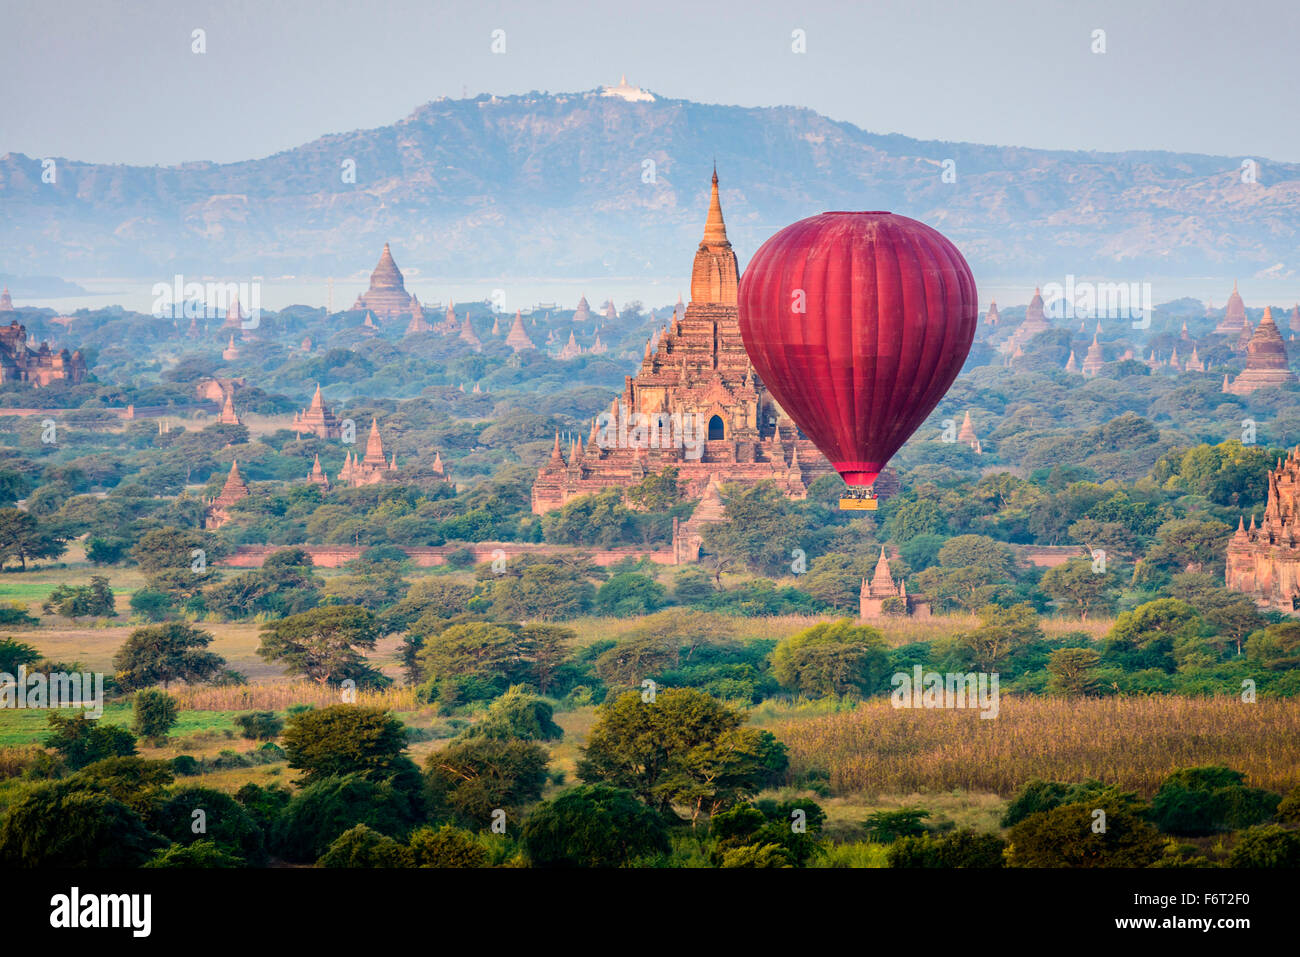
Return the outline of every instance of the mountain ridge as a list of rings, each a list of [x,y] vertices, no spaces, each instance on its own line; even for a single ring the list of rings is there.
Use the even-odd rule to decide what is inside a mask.
[[[1191,276],[1224,271],[1285,276],[1300,273],[1300,165],[1259,161],[1259,183],[1242,182],[1241,158],[1169,151],[1067,151],[917,139],[896,133],[877,134],[798,106],[750,107],[702,104],[682,99],[633,102],[592,92],[430,100],[393,124],[321,136],[292,149],[233,163],[195,161],[164,168],[56,160],[56,183],[41,182],[41,160],[12,152],[0,156],[0,221],[6,236],[0,269],[71,275],[269,274],[342,275],[370,265],[386,240],[404,266],[417,264],[424,275],[662,276],[677,273],[697,241],[707,203],[709,171],[716,154],[727,226],[743,262],[767,236],[789,222],[832,208],[887,208],[928,222],[955,240],[978,273]],[[356,163],[356,184],[343,182],[343,163]],[[948,159],[957,182],[943,182]]]

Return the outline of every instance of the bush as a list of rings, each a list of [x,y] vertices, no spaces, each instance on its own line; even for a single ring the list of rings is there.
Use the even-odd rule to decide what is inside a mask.
[[[1030,815],[1011,828],[1009,864],[1019,867],[1067,867],[1082,868],[1147,867],[1162,856],[1164,843],[1157,831],[1142,818],[1140,807],[1121,796],[1111,793],[1094,802],[1074,803]],[[1104,832],[1094,831],[1096,809],[1104,810],[1106,816]]]
[[[142,865],[165,842],[148,831],[139,815],[125,804],[106,794],[87,789],[73,782],[64,781],[34,787],[10,807],[0,827],[0,865],[7,867],[79,868],[130,868]]]
[[[894,811],[883,811],[872,813],[862,824],[869,840],[876,843],[888,844],[905,837],[916,837],[924,834],[927,829],[923,819],[931,816],[931,812],[921,808],[904,808]]]
[[[244,866],[244,861],[211,841],[201,840],[189,845],[173,844],[159,852],[141,867],[148,868],[221,869],[239,868]]]
[[[224,793],[210,788],[193,786],[180,788],[158,806],[150,821],[154,829],[174,843],[183,845],[202,840],[212,842],[230,855],[236,855],[250,866],[261,866],[266,860],[265,841],[262,829],[235,799]]]
[[[272,847],[279,855],[292,862],[309,863],[321,857],[344,831],[361,824],[394,838],[403,838],[422,816],[422,809],[410,793],[397,787],[390,781],[371,781],[357,773],[344,776],[323,778],[302,789],[288,803],[274,823]]]
[[[359,824],[342,833],[330,846],[318,862],[319,866],[330,868],[392,868],[409,867],[411,863],[410,850],[392,838],[376,831],[364,824]]]
[[[480,868],[488,865],[488,852],[467,832],[449,825],[440,828],[424,827],[417,829],[411,836],[409,844],[412,864],[417,867],[432,868]]]
[[[82,712],[68,718],[52,711],[47,718],[51,731],[44,743],[46,747],[56,750],[64,759],[70,769],[77,770],[101,759],[118,756],[128,756],[136,754],[135,737],[124,728],[88,719]]]
[[[130,599],[129,606],[133,612],[148,621],[153,622],[160,622],[166,619],[172,611],[173,605],[173,598],[169,593],[145,588],[135,590]]]
[[[1163,783],[1151,803],[1149,818],[1162,831],[1181,835],[1198,836],[1239,829],[1263,823],[1273,816],[1281,800],[1279,795],[1260,789],[1249,788],[1244,785],[1244,775],[1225,767],[1180,769],[1172,773]]]
[[[1229,855],[1229,866],[1236,868],[1300,868],[1300,832],[1288,830],[1276,824],[1250,828],[1241,832],[1238,842]]]
[[[172,759],[171,766],[174,773],[178,776],[194,776],[201,773],[201,767],[198,760],[191,755],[181,754]]]
[[[792,868],[794,864],[788,851],[778,843],[745,845],[726,851],[721,860],[720,867],[725,869],[738,868]]]
[[[240,729],[242,737],[255,741],[272,741],[281,735],[285,722],[274,712],[264,711],[258,711],[236,715],[235,722]]]
[[[177,721],[178,709],[177,700],[165,692],[153,689],[135,692],[133,706],[133,730],[139,735],[156,744],[164,740]]]
[[[668,853],[670,846],[665,825],[661,817],[643,804],[629,791],[598,784],[573,788],[532,809],[523,826],[522,843],[533,866],[563,868],[625,866],[638,858]]]
[[[521,685],[509,687],[506,693],[491,704],[484,718],[467,728],[461,737],[467,739],[479,737],[501,740],[557,740],[563,736],[563,729],[553,721],[553,706],[540,698],[526,693]]]
[[[924,835],[903,837],[890,846],[888,852],[889,867],[897,868],[1001,868],[1005,866],[1003,852],[1007,843],[996,835],[966,829],[939,836]]]

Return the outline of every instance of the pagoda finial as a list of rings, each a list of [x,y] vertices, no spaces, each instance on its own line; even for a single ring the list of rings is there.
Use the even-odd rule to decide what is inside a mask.
[[[715,167],[712,178],[710,206],[706,221],[702,243],[706,245],[718,245],[729,244],[720,203],[718,180]]]

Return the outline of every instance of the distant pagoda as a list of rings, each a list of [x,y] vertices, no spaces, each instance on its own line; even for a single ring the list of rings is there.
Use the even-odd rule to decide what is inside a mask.
[[[309,408],[295,414],[292,425],[293,430],[300,436],[304,433],[311,433],[322,439],[337,439],[342,437],[342,426],[332,410],[324,405],[320,386],[318,383]]]
[[[990,305],[985,318],[985,324],[990,327],[996,327],[999,322],[999,315],[995,299],[991,300]]]
[[[331,487],[329,480],[321,465],[319,455],[320,454],[316,454],[312,470],[308,473],[307,480],[311,483],[320,486],[323,491],[329,491]]]
[[[859,620],[864,622],[884,616],[887,612],[885,601],[897,599],[899,613],[921,618],[928,618],[932,614],[929,602],[915,595],[909,595],[904,580],[894,581],[885,549],[883,545],[871,580],[862,579],[859,598]]]
[[[340,484],[354,487],[358,487],[396,480],[398,471],[397,458],[395,452],[390,460],[386,457],[376,418],[372,420],[372,426],[368,437],[365,456],[359,460],[354,453],[349,452],[338,478]]]
[[[516,353],[528,350],[536,350],[535,346],[525,330],[522,319],[521,311],[517,310],[515,319],[505,341]]]
[[[353,306],[353,310],[367,309],[384,319],[390,319],[411,313],[414,307],[414,297],[407,293],[404,287],[404,279],[392,256],[389,245],[385,243],[378,262],[371,275],[369,289],[359,296]]]
[[[1026,309],[1026,316],[1010,338],[1001,344],[1000,349],[1003,353],[1014,353],[1018,350],[1023,356],[1023,346],[1037,335],[1051,328],[1046,318],[1043,298],[1039,287],[1035,287],[1035,292]]]
[[[970,448],[977,454],[982,454],[982,447],[979,439],[974,429],[970,412],[967,410],[960,428],[957,435],[957,441],[966,445]]]
[[[406,329],[407,336],[432,332],[434,327],[426,320],[423,310],[416,296],[412,293],[411,300],[412,305],[411,312],[411,318]]]
[[[573,316],[573,322],[584,322],[590,319],[592,314],[589,304],[584,295],[579,300]]]
[[[1088,349],[1082,364],[1082,374],[1087,377],[1094,377],[1099,374],[1105,364],[1103,351],[1098,340],[1100,326],[1094,334],[1094,338]]]
[[[1224,316],[1214,329],[1214,333],[1234,337],[1240,334],[1247,321],[1244,303],[1238,291],[1237,283],[1234,279],[1233,289],[1228,299]]]
[[[1271,308],[1266,307],[1263,317],[1248,346],[1246,366],[1242,373],[1229,383],[1226,377],[1222,391],[1243,396],[1263,387],[1278,387],[1297,382],[1297,375],[1289,369],[1286,347],[1272,317]]]
[[[225,396],[225,400],[221,411],[218,417],[217,422],[224,425],[240,425],[242,424],[235,410],[233,403],[233,392],[228,392]]]
[[[227,509],[236,502],[249,496],[250,492],[238,469],[237,460],[233,460],[230,472],[220,494],[206,503],[204,525],[208,529],[218,528],[231,519]]]

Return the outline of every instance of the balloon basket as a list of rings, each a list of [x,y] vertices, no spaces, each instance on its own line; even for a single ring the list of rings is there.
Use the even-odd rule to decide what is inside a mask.
[[[878,502],[871,487],[856,486],[849,489],[849,494],[839,500],[839,510],[877,510]]]

